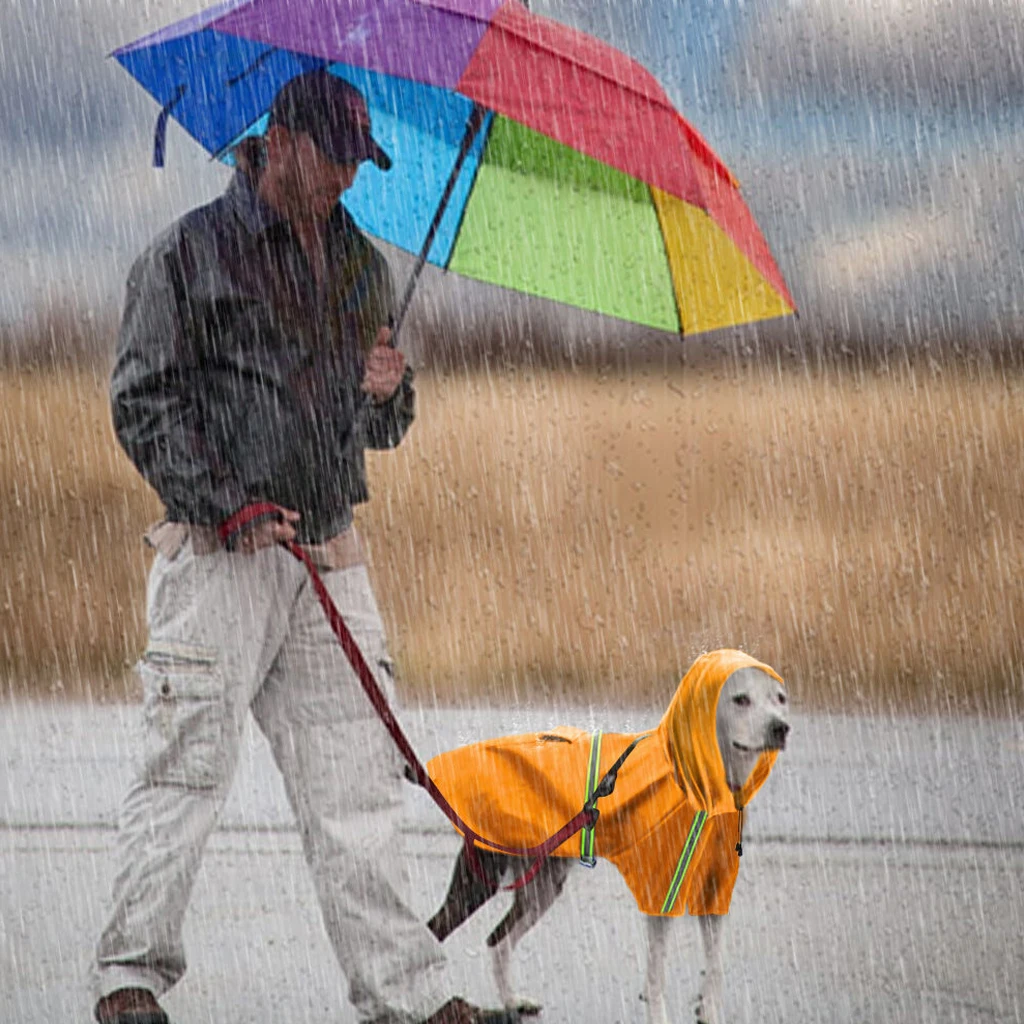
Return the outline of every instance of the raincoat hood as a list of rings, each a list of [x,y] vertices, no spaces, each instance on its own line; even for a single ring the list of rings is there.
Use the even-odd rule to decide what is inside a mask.
[[[728,812],[746,806],[767,778],[778,754],[774,751],[762,753],[753,771],[739,794],[733,794],[727,783],[724,763],[717,742],[717,706],[722,687],[735,670],[756,667],[782,683],[781,677],[770,667],[739,650],[721,649],[703,655],[696,660],[680,683],[657,730],[658,739],[668,752],[676,772],[678,783],[694,806],[712,815]]]
[[[647,734],[592,733],[565,727],[487,740],[443,753],[427,763],[428,773],[468,826],[479,836],[510,847],[525,848],[539,844],[579,813],[588,796],[588,777],[595,784],[633,742],[642,737],[619,771],[614,792],[598,801],[599,816],[588,853],[615,863],[644,914],[663,915],[727,913],[738,868],[743,808],[765,781],[775,760],[775,753],[762,754],[740,793],[730,792],[717,742],[717,704],[723,686],[732,673],[745,667],[756,667],[782,682],[774,670],[737,650],[720,650],[701,656],[686,673],[658,726]],[[583,852],[581,833],[559,846],[553,856],[579,857]]]

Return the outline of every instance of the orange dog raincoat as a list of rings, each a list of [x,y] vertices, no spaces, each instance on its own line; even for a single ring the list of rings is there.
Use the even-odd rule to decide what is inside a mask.
[[[752,665],[782,682],[775,671],[738,650],[720,650],[701,656],[684,676],[660,724],[637,745],[619,772],[614,793],[598,801],[599,818],[591,838],[585,831],[562,844],[552,855],[572,858],[590,852],[616,864],[644,914],[673,916],[727,913],[739,865],[742,811],[770,773],[777,753],[763,752],[741,792],[734,794],[728,787],[716,735],[717,702],[723,685],[735,670]],[[469,827],[483,837],[508,846],[527,847],[539,844],[578,813],[595,784],[639,734],[589,733],[573,728],[557,728],[544,732],[512,736],[469,745],[435,757],[427,765],[428,773]]]

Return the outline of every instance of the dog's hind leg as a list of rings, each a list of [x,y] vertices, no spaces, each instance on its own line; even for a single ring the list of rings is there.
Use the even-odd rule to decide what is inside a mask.
[[[540,1013],[541,1006],[533,1001],[515,995],[510,978],[510,964],[512,952],[519,941],[552,905],[562,891],[570,862],[564,859],[552,858],[546,860],[532,881],[516,891],[512,907],[487,939],[487,945],[492,949],[492,965],[499,996],[506,1009],[513,1009],[523,1016]]]
[[[477,910],[494,895],[498,888],[503,868],[508,859],[505,855],[478,849],[476,853],[483,878],[473,871],[463,846],[456,861],[447,894],[441,907],[427,925],[438,940],[443,942],[449,934],[461,925]]]
[[[703,915],[698,917],[705,956],[705,967],[697,1003],[697,1019],[700,1024],[720,1024],[723,983],[723,973],[721,940],[725,919],[723,915]]]

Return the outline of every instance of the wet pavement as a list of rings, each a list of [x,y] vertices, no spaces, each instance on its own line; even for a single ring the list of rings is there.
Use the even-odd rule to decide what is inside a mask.
[[[791,744],[751,808],[725,951],[727,1021],[768,1022],[1024,1022],[1024,723],[967,718],[935,719],[794,715]],[[138,708],[24,703],[0,705],[0,1023],[33,1024],[91,1020],[83,976],[110,888],[115,811],[131,774]],[[164,1002],[175,1023],[278,1024],[354,1020],[324,933],[284,793],[262,737],[249,730],[240,771],[220,828],[210,842],[186,924],[190,971]],[[610,865],[571,874],[564,898],[522,943],[514,960],[519,990],[544,1004],[543,1022],[640,1023],[644,944],[642,922],[624,884]],[[659,715],[590,708],[488,710],[423,708],[403,711],[401,718],[423,757],[473,739],[563,724],[628,732],[653,725]],[[421,791],[409,786],[405,832],[417,910],[428,917],[443,894],[458,840]],[[482,940],[502,913],[507,897],[499,897],[447,943],[467,996],[487,1004],[496,999]],[[672,942],[670,991],[677,1021],[690,1021],[701,961],[696,925],[682,919]]]

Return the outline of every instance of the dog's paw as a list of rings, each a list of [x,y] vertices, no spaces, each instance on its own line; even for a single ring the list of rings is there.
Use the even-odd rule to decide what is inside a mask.
[[[711,1008],[706,1008],[702,1003],[698,1003],[695,1009],[695,1016],[694,1018],[695,1024],[719,1024],[721,1018],[717,1011]]]
[[[542,1011],[542,1005],[525,998],[517,998],[512,1001],[511,1005],[507,1005],[506,1009],[513,1010],[521,1016],[526,1017],[538,1016]]]

